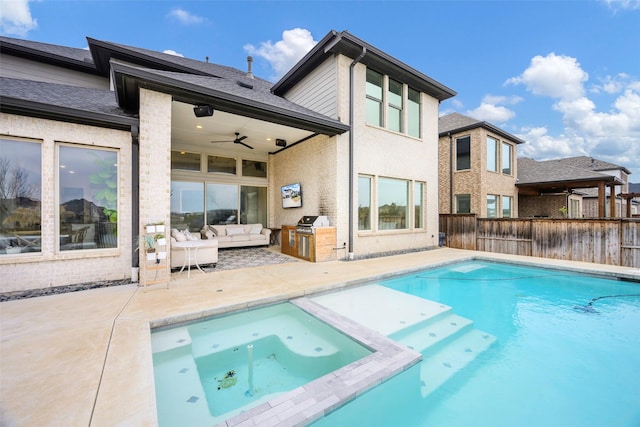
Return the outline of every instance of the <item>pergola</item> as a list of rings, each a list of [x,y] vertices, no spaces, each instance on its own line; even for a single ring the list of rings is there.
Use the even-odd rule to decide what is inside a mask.
[[[631,217],[631,201],[635,198],[640,198],[640,193],[632,192],[634,193],[622,193],[618,194],[618,197],[622,197],[621,198],[626,200],[626,216],[627,218]]]

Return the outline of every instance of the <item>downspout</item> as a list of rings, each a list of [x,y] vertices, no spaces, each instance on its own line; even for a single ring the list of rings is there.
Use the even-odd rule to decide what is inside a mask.
[[[354,258],[353,248],[354,232],[354,176],[354,138],[353,134],[354,124],[354,73],[355,65],[361,61],[366,54],[366,47],[362,45],[362,52],[358,57],[354,59],[350,66],[350,82],[349,123],[350,127],[349,134],[349,227],[348,250],[348,259],[351,260]]]
[[[453,203],[453,140],[450,132],[448,132],[449,141],[450,145],[450,153],[449,176],[449,198],[450,210],[450,214],[454,214]]]
[[[137,245],[139,233],[139,150],[139,129],[138,125],[133,125],[131,128],[131,153],[132,159],[131,182],[131,222],[132,237],[131,250],[131,267],[139,267],[139,257],[137,251]]]

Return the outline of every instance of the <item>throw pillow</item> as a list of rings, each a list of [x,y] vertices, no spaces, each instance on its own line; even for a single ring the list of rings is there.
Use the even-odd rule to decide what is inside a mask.
[[[244,227],[233,227],[227,226],[227,235],[230,236],[236,235],[240,235],[244,234]]]
[[[187,239],[184,233],[179,231],[176,229],[172,229],[171,231],[171,235],[176,241],[177,242],[183,242],[187,240]]]
[[[214,233],[209,229],[208,228],[205,232],[205,235],[206,239],[212,239],[216,237]]]
[[[207,228],[214,236],[217,236],[218,234],[218,230],[212,225],[208,225]]]
[[[256,235],[261,233],[262,229],[262,225],[260,224],[256,225],[253,225],[250,230],[250,234]]]
[[[218,227],[214,226],[210,226],[216,236],[225,236],[226,234],[226,229],[224,225]]]
[[[194,241],[199,239],[196,236],[192,235],[190,231],[187,229],[183,231],[187,241]]]

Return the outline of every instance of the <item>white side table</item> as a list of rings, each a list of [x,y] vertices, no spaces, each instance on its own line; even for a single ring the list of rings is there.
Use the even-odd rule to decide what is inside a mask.
[[[188,270],[188,278],[190,278],[190,274],[191,262],[193,259],[194,264],[199,271],[204,272],[199,265],[197,259],[197,252],[199,248],[207,245],[207,242],[200,240],[194,240],[190,241],[178,242],[172,243],[172,245],[178,248],[183,248],[185,252],[185,261],[180,271],[180,274],[186,266]]]

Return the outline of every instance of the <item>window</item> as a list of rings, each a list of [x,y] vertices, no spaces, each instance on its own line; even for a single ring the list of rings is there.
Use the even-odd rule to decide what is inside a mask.
[[[460,194],[462,195],[457,195],[455,196],[456,202],[456,213],[461,214],[466,214],[471,213],[471,199],[469,194]]]
[[[494,195],[487,195],[487,218],[494,218],[498,217],[498,196]]]
[[[118,198],[118,152],[111,150],[79,147],[61,144],[58,151],[59,161],[59,215],[60,251],[105,248],[113,248],[117,246]]]
[[[395,80],[389,79],[388,84],[388,101],[387,124],[387,129],[398,132],[402,132],[403,102],[403,85]]]
[[[512,147],[510,144],[502,142],[502,173],[508,175],[512,175]]]
[[[487,155],[487,171],[498,172],[498,141],[491,137],[487,137],[486,141]]]
[[[183,151],[171,151],[171,169],[190,171],[200,171],[200,154],[194,153],[190,153]]]
[[[407,114],[407,119],[408,135],[418,138],[421,136],[421,115],[420,92],[411,88],[408,89]]]
[[[370,69],[367,69],[366,76],[366,120],[369,125],[382,126],[382,108],[383,78],[382,74],[376,72]]]
[[[226,184],[207,184],[207,200],[206,204],[207,220],[207,224],[239,224],[238,211],[238,205],[239,189],[238,185]]]
[[[460,171],[470,169],[470,136],[466,136],[461,138],[456,138],[456,170]]]
[[[266,227],[267,221],[267,187],[247,186],[240,186],[240,224],[255,224],[259,223]]]
[[[424,228],[424,219],[423,221],[424,213],[423,199],[424,191],[424,183],[420,182],[415,182],[413,195],[414,201],[414,228]]]
[[[405,180],[386,178],[380,178],[378,181],[378,230],[401,229],[405,229],[409,227],[407,222],[409,211],[408,199],[409,191],[409,182]]]
[[[512,216],[512,210],[513,202],[512,204],[513,198],[510,196],[503,196],[502,199],[502,217],[505,218],[511,218]]]
[[[359,176],[358,181],[358,230],[371,230],[371,190],[372,186],[371,181],[372,181],[371,177],[365,176]]]
[[[171,181],[171,195],[170,199],[171,213],[171,227],[182,230],[187,228],[192,231],[198,231],[204,226],[204,183],[192,182]]]
[[[267,178],[267,166],[266,162],[249,160],[244,160],[243,158],[242,163],[242,175],[246,177],[254,177]]]
[[[232,158],[212,156],[208,156],[207,167],[207,171],[210,173],[218,173],[223,174],[236,175],[236,159]]]
[[[41,145],[37,142],[9,139],[0,137],[0,255],[13,254],[28,252],[41,252]]]

